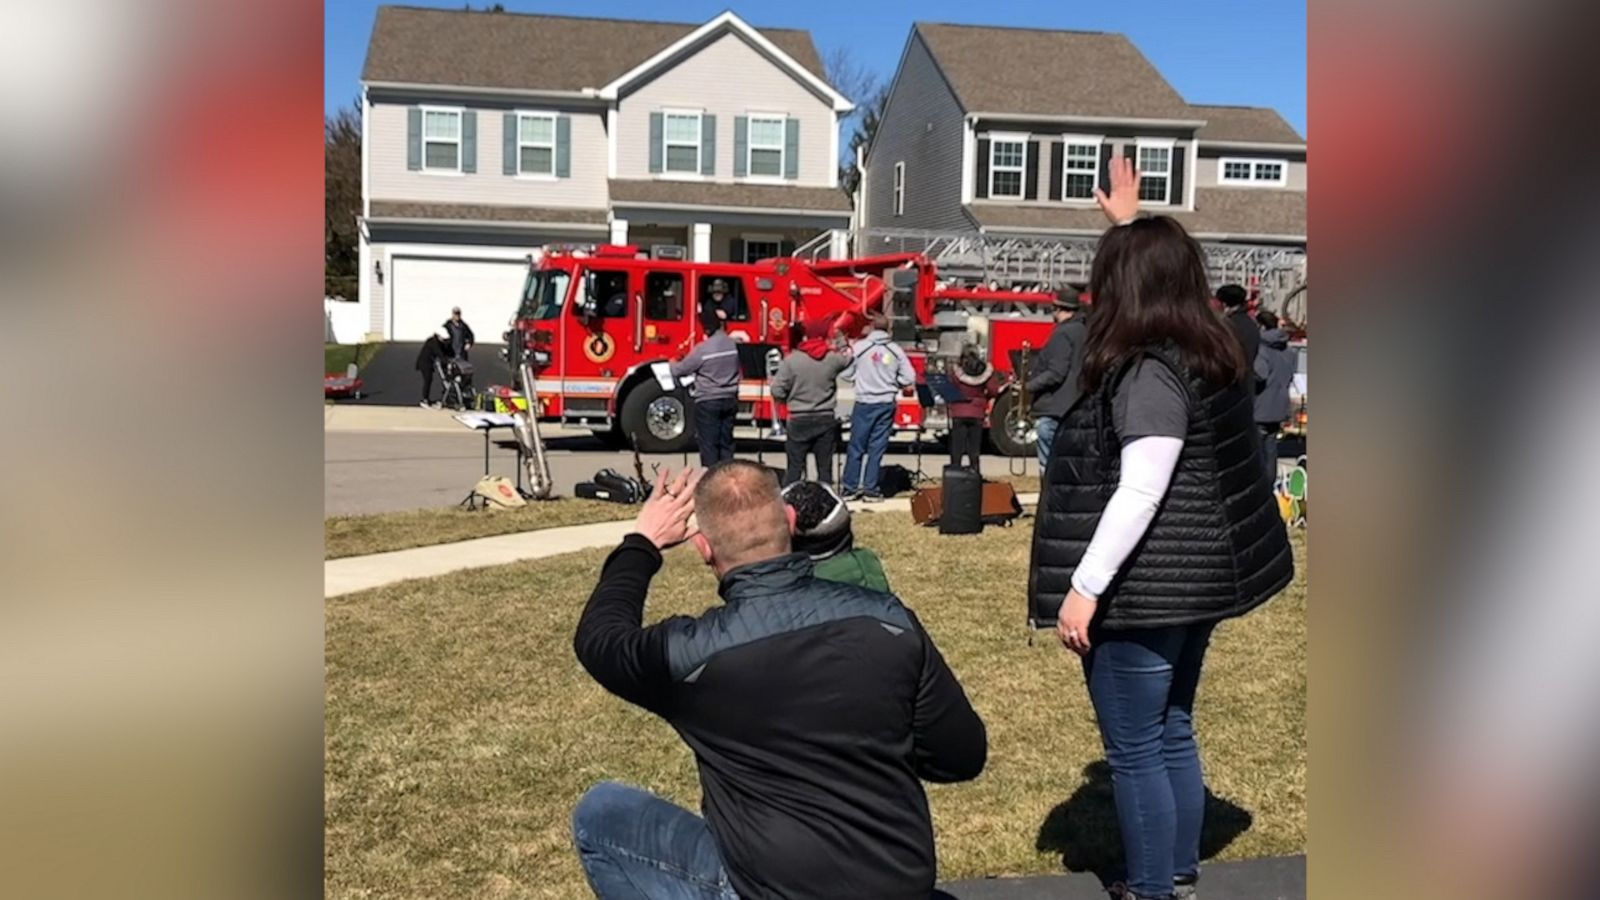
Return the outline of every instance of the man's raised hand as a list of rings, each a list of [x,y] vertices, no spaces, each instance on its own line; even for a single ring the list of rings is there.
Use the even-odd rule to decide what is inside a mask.
[[[1098,187],[1094,188],[1094,196],[1101,209],[1113,225],[1122,225],[1135,218],[1139,210],[1139,177],[1131,160],[1121,155],[1110,159],[1109,168],[1111,191],[1109,196]]]
[[[694,533],[689,523],[694,511],[694,490],[705,470],[686,468],[674,476],[669,469],[663,468],[658,475],[654,489],[637,517],[634,530],[648,539],[660,550],[666,550],[688,539]]]

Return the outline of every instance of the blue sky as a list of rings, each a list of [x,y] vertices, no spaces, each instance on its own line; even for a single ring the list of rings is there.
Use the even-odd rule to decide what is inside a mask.
[[[501,0],[508,11],[703,22],[730,8],[752,25],[809,29],[823,57],[838,47],[848,47],[858,62],[890,78],[914,20],[1109,31],[1125,33],[1189,102],[1255,105],[1275,107],[1302,135],[1306,135],[1306,4],[1295,0],[1152,0],[1141,2],[1062,0],[963,0],[785,0],[681,0],[674,4],[628,0]],[[327,0],[325,20],[325,106],[330,111],[354,99],[378,0]],[[413,1],[409,4],[460,9],[463,3]]]

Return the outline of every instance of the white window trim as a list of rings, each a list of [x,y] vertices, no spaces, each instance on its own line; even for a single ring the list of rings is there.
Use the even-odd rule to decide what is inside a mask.
[[[704,109],[663,108],[662,113],[662,171],[660,175],[672,178],[687,178],[691,176],[696,180],[704,177],[701,173],[703,169],[702,150],[704,143]],[[675,146],[681,147],[689,145],[682,141],[673,141],[668,138],[667,120],[673,116],[694,117],[697,123],[696,136],[693,144],[696,162],[692,172],[670,170],[668,148]]]
[[[788,114],[751,112],[746,114],[746,139],[745,180],[757,183],[784,183],[788,180],[784,177],[787,161],[786,151]],[[779,153],[779,170],[777,175],[758,175],[753,172],[753,151],[758,148],[750,138],[750,125],[757,120],[776,121],[780,123],[783,136],[776,148],[769,145],[764,146],[759,149],[777,149]]]
[[[892,191],[893,195],[893,215],[898,217],[904,215],[905,169],[905,164],[902,159],[894,164],[893,171]]]
[[[421,105],[421,136],[421,172],[427,174],[456,176],[464,174],[462,168],[464,146],[463,148],[464,107],[456,107]],[[427,135],[426,121],[429,112],[455,114],[457,123],[457,134],[453,142],[456,146],[456,163],[454,167],[432,167],[428,166],[427,146],[430,141]],[[446,143],[447,141],[434,138],[433,143]]]
[[[740,233],[741,251],[744,255],[745,259],[739,262],[744,263],[748,261],[748,244],[752,242],[769,243],[776,246],[776,252],[774,256],[782,252],[783,236],[773,233]]]
[[[990,142],[989,150],[987,195],[989,199],[1016,201],[1025,200],[1027,185],[1027,172],[1031,135],[1026,133],[1010,133],[992,132],[987,135]],[[1002,142],[1009,143],[1021,143],[1023,150],[1022,162],[1020,168],[1007,166],[1003,171],[1010,172],[1015,171],[1019,173],[1019,192],[1016,196],[1009,195],[997,196],[994,190],[994,177],[997,170],[994,162],[997,144]]]
[[[1217,184],[1222,185],[1240,187],[1286,187],[1288,182],[1289,163],[1287,159],[1279,158],[1235,157],[1219,157],[1217,161]],[[1245,164],[1249,166],[1250,175],[1247,179],[1229,178],[1224,175],[1225,169],[1227,163]],[[1279,166],[1280,176],[1275,181],[1256,178],[1257,166],[1261,164],[1274,164]]]
[[[1139,151],[1145,148],[1164,149],[1168,151],[1168,170],[1164,173],[1160,173],[1157,177],[1164,177],[1165,184],[1164,199],[1159,201],[1141,199],[1141,203],[1159,206],[1170,206],[1172,197],[1172,177],[1176,140],[1171,138],[1138,138],[1135,143],[1136,147],[1134,163],[1137,167]],[[1142,170],[1140,174],[1142,179]]]
[[[558,180],[556,172],[557,119],[559,115],[554,111],[536,110],[517,110],[515,114],[515,123],[517,130],[515,144],[517,177],[524,180],[551,181]],[[522,166],[522,150],[526,147],[542,147],[547,145],[540,142],[525,142],[522,138],[521,122],[525,118],[548,118],[551,123],[551,136],[548,146],[550,150],[551,166],[549,173],[524,172]]]
[[[1077,145],[1082,146],[1093,145],[1095,152],[1095,168],[1092,174],[1094,185],[1098,187],[1102,150],[1105,140],[1104,136],[1070,134],[1061,136],[1062,150],[1061,156],[1062,160],[1060,177],[1062,192],[1061,202],[1074,205],[1096,205],[1092,189],[1088,198],[1066,197],[1067,174],[1072,171],[1076,174],[1083,174],[1067,168],[1069,146]]]

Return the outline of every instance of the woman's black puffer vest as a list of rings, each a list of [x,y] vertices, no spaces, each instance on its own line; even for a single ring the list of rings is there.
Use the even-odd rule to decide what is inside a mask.
[[[1241,385],[1213,386],[1190,374],[1171,347],[1145,350],[1125,361],[1094,395],[1083,398],[1064,419],[1055,438],[1036,517],[1029,580],[1030,621],[1038,627],[1053,627],[1074,570],[1086,549],[1119,477],[1121,443],[1113,428],[1111,403],[1115,387],[1137,359],[1148,356],[1171,368],[1188,388],[1190,402],[1187,436],[1170,486],[1147,531],[1098,603],[1096,622],[1107,629],[1146,628],[1214,621],[1243,614],[1283,589],[1293,577],[1293,558],[1287,534],[1260,457],[1260,442],[1253,414],[1253,396]]]

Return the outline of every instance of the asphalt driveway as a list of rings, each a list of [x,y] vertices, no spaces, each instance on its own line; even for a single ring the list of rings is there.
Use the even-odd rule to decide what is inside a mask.
[[[414,366],[422,344],[418,342],[391,342],[382,346],[360,372],[364,385],[362,398],[338,401],[344,403],[397,406],[415,406],[421,398],[421,377]],[[473,387],[478,390],[492,384],[510,385],[512,381],[510,369],[499,355],[500,345],[481,345],[471,350],[470,359],[474,367]],[[433,389],[433,399],[438,401],[441,387],[436,383]]]

